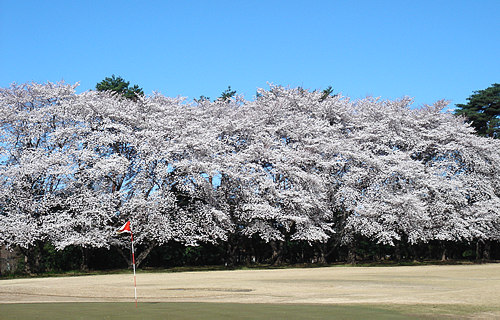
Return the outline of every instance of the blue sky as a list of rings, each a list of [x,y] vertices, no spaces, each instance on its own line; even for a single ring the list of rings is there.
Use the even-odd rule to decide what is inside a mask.
[[[451,100],[452,104],[461,103],[475,90],[483,89],[500,80],[500,1],[291,1],[66,1],[16,1],[0,0],[0,87],[7,87],[12,83],[56,81],[80,82],[79,91],[94,89],[96,83],[114,73],[143,88],[147,94],[157,90],[167,96],[184,96],[195,98],[203,95],[215,98],[230,85],[248,99],[252,99],[258,87],[267,88],[267,82],[286,86],[323,89],[330,85],[338,92],[353,98],[362,98],[368,95],[391,99],[407,96],[415,97],[415,106],[441,99]]]

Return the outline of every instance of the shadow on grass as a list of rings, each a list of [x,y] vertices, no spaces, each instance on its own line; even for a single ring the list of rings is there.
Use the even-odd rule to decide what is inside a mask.
[[[228,270],[258,270],[306,268],[339,267],[386,267],[409,266],[444,265],[466,265],[481,264],[485,262],[473,262],[466,260],[452,260],[442,261],[438,260],[418,261],[389,261],[365,262],[359,262],[355,264],[338,263],[332,264],[304,264],[282,265],[277,266],[266,264],[259,264],[244,266],[227,267],[222,265],[196,266],[187,266],[168,268],[144,268],[136,270],[139,273],[164,273],[187,272],[219,271]],[[79,276],[96,275],[121,274],[131,273],[131,269],[112,269],[108,270],[99,270],[83,271],[75,270],[59,272],[58,271],[48,272],[41,274],[8,274],[0,275],[0,280],[8,279],[25,278],[54,277]],[[500,263],[498,260],[492,260],[487,263]]]

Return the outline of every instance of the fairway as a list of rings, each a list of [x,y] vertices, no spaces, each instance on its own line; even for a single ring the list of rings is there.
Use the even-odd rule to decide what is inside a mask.
[[[341,318],[366,318],[397,319],[426,316],[477,318],[500,318],[500,264],[477,265],[385,267],[335,267],[299,269],[247,270],[170,273],[138,273],[137,280],[139,307],[136,311],[133,300],[133,279],[132,274],[3,280],[0,283],[0,318],[11,319],[28,319],[40,314],[45,318],[57,319],[57,314],[72,315],[76,320],[80,309],[82,318],[93,318],[92,313],[101,318],[113,319],[120,309],[128,310],[124,316],[136,317],[135,311],[152,318],[168,315],[175,319],[219,318],[260,319]],[[45,304],[20,305],[33,302]]]
[[[329,319],[333,318],[342,319],[408,319],[408,316],[397,311],[368,306],[299,305],[250,304],[180,303],[144,303],[136,309],[134,305],[121,302],[119,303],[65,303],[43,304],[18,304],[0,305],[0,319],[48,319],[55,320],[78,319],[188,319],[316,319]]]

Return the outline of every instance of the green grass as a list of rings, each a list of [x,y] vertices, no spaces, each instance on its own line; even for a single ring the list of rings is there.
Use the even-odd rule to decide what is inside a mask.
[[[307,305],[249,304],[209,303],[139,303],[138,308],[132,303],[46,303],[24,304],[0,304],[0,319],[82,319],[186,319],[303,319],[418,319],[436,316],[436,314],[427,313],[419,315],[415,314],[416,310],[412,309],[409,313],[400,310],[384,307],[364,305]]]
[[[321,305],[285,304],[254,304],[212,303],[140,303],[136,309],[134,302],[126,303],[43,303],[21,304],[0,304],[0,319],[49,319],[53,320],[80,319],[179,319],[183,320],[194,319],[294,319],[434,319],[463,319],[486,312],[499,312],[499,309],[475,306],[439,305]]]

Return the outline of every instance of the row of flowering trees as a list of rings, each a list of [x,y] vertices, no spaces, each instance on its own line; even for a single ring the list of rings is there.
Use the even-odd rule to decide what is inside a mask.
[[[155,247],[174,242],[189,246],[210,243],[224,247],[227,261],[233,263],[235,252],[250,238],[270,245],[273,260],[278,261],[283,242],[302,242],[317,246],[324,260],[326,242],[355,248],[358,237],[384,245],[427,243],[433,241],[464,242],[500,241],[500,141],[476,136],[462,118],[443,112],[446,102],[442,101],[417,109],[411,108],[411,99],[387,101],[371,98],[354,101],[340,95],[326,97],[320,92],[271,86],[269,90],[260,90],[254,102],[238,97],[213,102],[203,100],[193,103],[156,94],[131,100],[112,93],[92,91],[76,94],[75,86],[62,83],[29,83],[0,89],[0,243],[10,248],[20,248],[36,266],[36,248],[48,244],[60,251],[70,246],[80,248],[85,262],[85,252],[93,248],[115,248],[128,260],[126,239],[115,236],[116,227],[130,219],[141,250],[138,260],[139,265]]]

